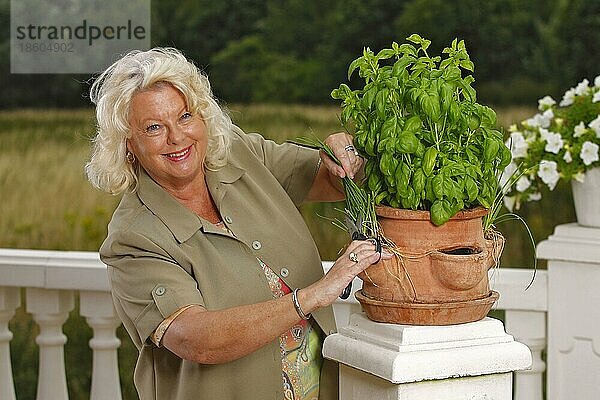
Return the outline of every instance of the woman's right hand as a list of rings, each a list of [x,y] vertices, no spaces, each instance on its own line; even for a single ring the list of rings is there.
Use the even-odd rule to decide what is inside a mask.
[[[391,259],[393,255],[385,251],[380,254],[376,249],[376,247],[371,241],[363,240],[351,242],[344,253],[338,258],[325,276],[315,283],[299,291],[299,300],[303,310],[307,313],[311,312],[319,308],[327,306],[333,303],[351,281],[361,272],[381,259]]]

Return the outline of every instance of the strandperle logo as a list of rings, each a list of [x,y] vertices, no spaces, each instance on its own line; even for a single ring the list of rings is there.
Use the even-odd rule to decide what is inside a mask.
[[[11,0],[11,73],[96,73],[102,71],[122,54],[134,49],[147,50],[150,46],[150,0]]]
[[[145,27],[138,25],[134,26],[131,19],[127,20],[127,25],[117,26],[106,26],[102,27],[89,24],[85,18],[81,24],[73,28],[72,26],[50,26],[29,24],[28,26],[16,26],[16,40],[62,40],[82,39],[86,40],[90,46],[96,41],[100,39],[110,40],[133,39],[142,40],[146,39],[147,32]]]

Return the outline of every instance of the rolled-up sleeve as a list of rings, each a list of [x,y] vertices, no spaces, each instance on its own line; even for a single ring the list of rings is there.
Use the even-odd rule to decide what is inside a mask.
[[[121,318],[128,329],[134,328],[139,338],[140,345],[144,343],[161,322],[167,317],[182,307],[191,304],[204,305],[204,300],[196,282],[192,276],[172,259],[165,250],[145,236],[131,231],[122,231],[111,235],[101,250],[102,261],[108,266],[108,273],[111,290],[118,311],[122,312]]]

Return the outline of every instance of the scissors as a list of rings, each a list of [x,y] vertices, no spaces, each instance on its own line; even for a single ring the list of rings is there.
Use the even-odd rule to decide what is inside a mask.
[[[354,221],[348,214],[345,217],[346,226],[352,240],[367,240],[371,242],[376,246],[376,250],[381,254],[382,249],[380,240],[376,238],[369,238],[363,233],[363,222],[361,214]],[[352,287],[352,280],[347,286],[339,297],[342,299],[347,299],[351,293]]]

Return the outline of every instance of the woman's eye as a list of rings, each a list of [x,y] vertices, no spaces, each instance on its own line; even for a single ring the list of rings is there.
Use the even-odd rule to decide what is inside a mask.
[[[158,131],[160,129],[160,125],[158,124],[151,124],[153,125],[149,125],[145,130],[146,133],[150,133]]]
[[[192,114],[190,112],[186,112],[182,114],[180,118],[182,120],[186,120],[192,117]]]

